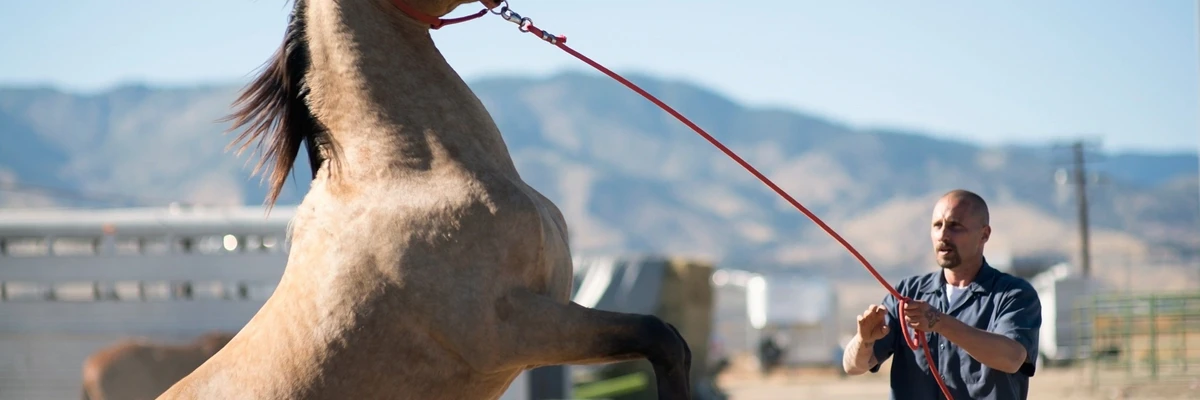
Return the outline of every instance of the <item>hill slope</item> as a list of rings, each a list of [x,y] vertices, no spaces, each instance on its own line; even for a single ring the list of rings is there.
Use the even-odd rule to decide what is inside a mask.
[[[853,261],[840,246],[743,169],[669,115],[606,77],[565,73],[545,79],[493,78],[471,83],[494,116],[525,179],[559,205],[571,225],[576,252],[647,251],[704,255],[734,263],[781,264],[834,270]],[[917,132],[853,129],[842,124],[791,110],[749,108],[695,85],[634,75],[632,79],[698,123],[773,179],[843,235],[880,268],[925,267],[929,258],[926,219],[937,195],[956,186],[978,191],[992,203],[996,233],[991,248],[999,252],[1075,252],[1074,204],[1071,189],[1055,184],[1054,176],[1066,154],[1046,148],[1014,147],[982,148],[971,143],[940,139]],[[218,204],[260,204],[265,191],[257,178],[249,178],[247,160],[223,151],[232,136],[220,133],[228,126],[214,122],[227,112],[239,86],[175,88],[120,87],[95,96],[81,96],[46,88],[0,88],[0,132],[7,140],[0,147],[0,190],[0,207],[158,204],[178,200]],[[1176,154],[1109,154],[1093,167],[1109,179],[1091,191],[1095,258],[1140,255],[1192,258],[1200,242],[1200,191],[1195,151]],[[307,164],[303,160],[280,200],[284,205],[297,203],[307,187]],[[68,189],[106,200],[87,202],[61,195],[53,197],[30,195],[38,187]]]

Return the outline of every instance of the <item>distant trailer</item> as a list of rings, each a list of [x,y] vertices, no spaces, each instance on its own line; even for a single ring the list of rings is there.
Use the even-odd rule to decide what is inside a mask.
[[[184,342],[212,330],[238,331],[248,322],[274,290],[286,266],[288,245],[285,235],[295,207],[276,206],[269,214],[259,207],[203,208],[176,207],[91,210],[73,209],[0,209],[0,400],[30,400],[79,398],[82,363],[92,352],[129,337],[142,337],[167,342]],[[569,389],[569,378],[560,367],[547,367],[521,374],[501,399],[506,400],[563,398]]]
[[[1039,366],[1049,366],[1066,365],[1090,358],[1091,352],[1091,331],[1093,322],[1087,313],[1089,302],[1098,291],[1097,282],[1072,271],[1070,264],[1060,263],[1031,278],[1030,282],[1037,292],[1042,306],[1042,324],[1039,333],[1039,355],[1036,361]]]
[[[732,269],[721,269],[713,273],[712,279],[717,298],[714,325],[727,354],[747,352],[755,353],[763,340],[773,338],[784,350],[782,364],[790,366],[840,366],[841,352],[836,317],[838,302],[835,287],[828,280],[810,273],[785,271],[754,272]]]

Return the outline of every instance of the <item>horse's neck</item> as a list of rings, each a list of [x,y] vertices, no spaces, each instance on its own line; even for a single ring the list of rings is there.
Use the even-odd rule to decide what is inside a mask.
[[[504,142],[485,108],[437,50],[427,29],[385,2],[358,1],[354,2],[313,1],[309,10],[308,35],[312,61],[307,78],[310,86],[313,111],[332,136],[342,159],[338,166],[372,176],[388,175],[385,171],[400,173],[430,170],[449,164],[472,170],[485,170],[515,176],[516,171]]]

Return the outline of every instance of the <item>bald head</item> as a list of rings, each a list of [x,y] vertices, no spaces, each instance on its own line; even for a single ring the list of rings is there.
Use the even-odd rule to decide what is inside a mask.
[[[990,225],[990,215],[987,204],[983,198],[977,194],[967,190],[957,189],[946,193],[941,197],[941,201],[952,200],[957,203],[967,206],[971,216],[975,218],[982,226],[986,226]]]

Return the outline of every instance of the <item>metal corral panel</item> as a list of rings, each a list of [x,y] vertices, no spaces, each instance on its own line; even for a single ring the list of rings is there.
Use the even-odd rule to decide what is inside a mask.
[[[230,254],[187,254],[82,256],[0,257],[0,281],[19,282],[119,281],[124,280],[159,281],[181,280],[204,281],[240,281],[271,282],[280,280],[287,261],[287,253],[234,253]]]
[[[80,394],[81,366],[86,357],[102,348],[132,337],[171,342],[187,342],[204,333],[212,331],[238,332],[263,305],[264,301],[214,300],[64,302],[60,301],[13,301],[0,303],[0,361],[0,400],[50,400],[78,398]]]
[[[77,399],[81,397],[82,362],[92,353],[98,349],[112,345],[126,339],[126,335],[78,335],[46,333],[17,335],[0,333],[0,400],[52,400]],[[191,341],[192,337],[158,336],[146,336],[151,340],[181,343]]]
[[[57,236],[98,236],[109,230],[119,236],[146,236],[170,234],[179,235],[200,235],[230,233],[257,235],[283,235],[296,207],[282,207],[273,208],[268,215],[263,208],[251,207],[205,208],[138,208],[95,210],[63,209],[24,209],[0,210],[0,237]]]
[[[263,305],[263,301],[211,300],[194,300],[190,301],[146,301],[86,302],[5,302],[0,309],[0,333],[39,334],[90,334],[113,335],[197,335],[212,330],[240,330]]]
[[[0,400],[60,400],[81,396],[81,370],[83,361],[93,352],[134,336],[160,342],[190,343],[196,336],[213,331],[238,331],[258,312],[282,276],[287,261],[286,244],[280,252],[264,242],[259,250],[248,244],[212,254],[172,250],[162,254],[139,251],[135,254],[117,254],[104,247],[112,245],[112,238],[196,237],[218,235],[283,237],[295,207],[276,207],[268,217],[262,208],[251,207],[207,209],[163,208],[100,210],[0,210],[0,289],[0,340]],[[53,239],[66,237],[85,238],[105,243],[86,255],[54,255],[45,251],[33,256],[4,255],[3,238]],[[530,399],[534,390],[535,371],[523,373],[502,398],[507,400]],[[218,295],[179,299],[176,292],[184,282],[199,286],[216,283]],[[555,393],[570,393],[569,380],[550,381]],[[152,289],[165,287],[166,294],[154,298]],[[81,301],[64,301],[73,297]]]

